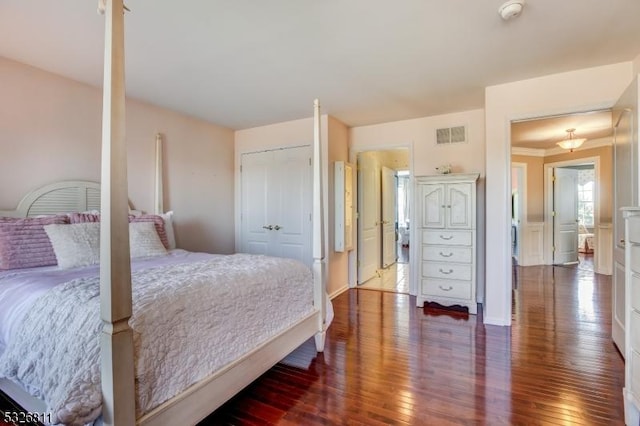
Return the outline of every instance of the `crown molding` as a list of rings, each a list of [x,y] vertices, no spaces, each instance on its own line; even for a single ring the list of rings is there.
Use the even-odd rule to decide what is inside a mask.
[[[518,155],[534,157],[544,157],[562,154],[571,152],[570,151],[557,146],[549,149],[536,149],[530,148],[512,147],[511,152],[512,155]],[[601,147],[612,146],[613,144],[613,138],[601,138],[597,139],[586,141],[583,145],[578,148],[573,150],[573,152],[587,150]]]
[[[526,148],[518,147],[512,147],[511,152],[512,155],[518,155],[536,157],[544,157],[547,150],[543,149]]]

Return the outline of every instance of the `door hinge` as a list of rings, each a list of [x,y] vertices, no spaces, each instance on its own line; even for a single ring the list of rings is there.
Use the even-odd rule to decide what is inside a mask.
[[[556,250],[555,246],[552,246],[552,251],[555,252]]]
[[[556,178],[554,174],[551,178],[551,181],[554,182],[556,181]]]
[[[359,212],[356,212],[355,214],[355,218],[356,220],[359,219]]]
[[[556,212],[554,211],[552,211],[551,214],[552,217],[555,217],[556,216]]]

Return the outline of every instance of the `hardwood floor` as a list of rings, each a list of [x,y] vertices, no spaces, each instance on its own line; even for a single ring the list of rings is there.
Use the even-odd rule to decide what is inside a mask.
[[[479,316],[415,308],[415,299],[407,295],[351,289],[334,300],[336,317],[330,329],[325,353],[316,357],[312,343],[308,342],[208,418],[202,425],[233,424],[351,424],[374,425],[379,424],[444,425],[449,424],[516,425],[520,424],[605,425],[623,424],[623,360],[611,342],[611,278],[575,267],[518,267],[518,286],[513,297],[513,324],[511,328],[482,325]]]
[[[377,276],[358,286],[361,289],[386,291],[409,294],[409,281],[410,265],[407,263],[401,263],[397,262],[387,268],[377,271]]]
[[[479,316],[415,307],[415,298],[408,295],[366,290],[351,290],[334,299],[335,319],[329,330],[325,353],[317,355],[312,340],[306,343],[206,419],[200,425],[324,425],[333,424],[356,425],[548,425],[623,425],[622,389],[623,383],[623,361],[611,342],[611,279],[577,267],[517,267],[518,284],[513,296],[513,324],[512,328],[483,325]]]

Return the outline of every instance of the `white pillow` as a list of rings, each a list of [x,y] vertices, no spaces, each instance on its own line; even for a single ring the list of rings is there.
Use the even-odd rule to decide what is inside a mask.
[[[131,258],[166,255],[166,250],[159,237],[153,222],[133,222],[129,224],[129,228],[130,254]]]
[[[59,267],[63,269],[86,266],[99,263],[100,259],[100,223],[94,222],[95,223],[87,222],[88,223],[66,224],[55,224],[45,225],[44,229],[50,240],[56,256]]]
[[[169,211],[160,215],[164,222],[164,227],[168,242],[168,249],[176,249],[176,244],[174,231],[172,221],[173,211]]]

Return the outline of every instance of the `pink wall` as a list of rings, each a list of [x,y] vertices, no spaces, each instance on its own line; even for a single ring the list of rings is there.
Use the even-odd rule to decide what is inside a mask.
[[[0,183],[0,209],[13,209],[27,192],[53,181],[79,179],[100,181],[100,158],[102,94],[100,89],[0,57],[0,81],[2,85],[0,104]],[[234,131],[128,98],[127,103],[127,126],[129,193],[130,199],[136,208],[151,212],[153,204],[155,133],[161,132],[165,137],[165,208],[175,210],[177,246],[191,250],[230,253],[234,251],[233,177]]]

